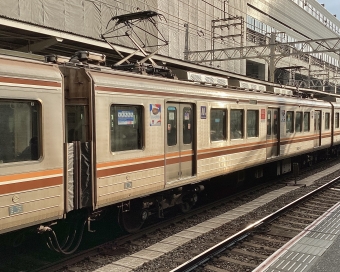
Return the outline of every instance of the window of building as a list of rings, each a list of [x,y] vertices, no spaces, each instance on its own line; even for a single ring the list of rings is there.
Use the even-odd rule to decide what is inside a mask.
[[[294,112],[292,111],[287,111],[286,116],[286,133],[293,133],[294,131]]]
[[[230,134],[231,134],[230,138],[233,139],[240,139],[244,137],[243,124],[244,114],[244,110],[238,109],[232,109],[230,113]]]
[[[41,122],[41,106],[39,102],[35,101],[15,101],[17,100],[8,101],[0,100],[0,163],[6,163],[22,161],[38,160],[41,155],[41,138],[40,134]]]
[[[257,110],[247,110],[247,137],[258,137],[259,135],[259,111]]]
[[[338,112],[336,113],[335,114],[335,128],[339,128],[339,112]]]
[[[304,131],[306,132],[310,131],[310,112],[304,112],[304,118],[303,122],[304,126]]]
[[[127,105],[112,105],[110,109],[110,116],[111,118],[110,122],[111,136],[111,152],[121,151],[142,149],[143,145],[143,106]]]
[[[330,113],[325,113],[325,130],[326,130],[330,129]]]
[[[211,109],[210,114],[210,137],[211,141],[219,141],[224,140],[228,137],[225,136],[227,135],[226,126],[227,110],[225,109]]]
[[[302,120],[303,122],[302,116],[302,112],[296,112],[295,121],[295,132],[302,132]]]

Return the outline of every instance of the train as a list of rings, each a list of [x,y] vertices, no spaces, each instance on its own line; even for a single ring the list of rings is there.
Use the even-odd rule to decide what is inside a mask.
[[[198,200],[204,188],[203,183],[215,177],[237,172],[240,181],[245,170],[250,169],[256,178],[262,177],[269,168],[276,176],[292,171],[292,162],[297,161],[311,165],[322,155],[340,154],[340,128],[339,124],[340,104],[337,97],[332,97],[327,101],[299,95],[279,87],[271,87],[218,77],[186,72],[186,80],[178,79],[120,70],[105,66],[105,55],[82,51],[71,58],[63,61],[55,57],[40,61],[16,56],[0,55],[0,234],[17,233],[24,230],[32,230],[45,236],[48,246],[55,251],[69,255],[77,249],[86,227],[91,231],[91,222],[99,218],[108,208],[118,207],[118,222],[127,232],[137,232],[152,214],[163,218],[165,209],[177,206],[184,212],[190,210]],[[69,226],[66,241],[59,238],[55,228],[65,221]],[[199,78],[195,83],[191,78]]]

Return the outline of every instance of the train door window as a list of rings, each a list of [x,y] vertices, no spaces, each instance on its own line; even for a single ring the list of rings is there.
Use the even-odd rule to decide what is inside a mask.
[[[0,100],[0,163],[6,163],[24,161],[38,160],[41,155],[41,138],[40,134],[41,122],[41,106],[39,102],[35,101],[4,101]]]
[[[267,113],[267,135],[271,135],[272,131],[271,133],[272,129],[272,111],[268,110]]]
[[[305,133],[306,132],[310,131],[310,112],[304,112],[304,118],[303,123]]]
[[[259,135],[259,111],[257,110],[247,110],[247,137],[258,137]]]
[[[240,139],[244,137],[243,124],[244,114],[244,110],[238,109],[232,109],[230,113],[230,132],[231,134],[230,138],[233,139]]]
[[[294,131],[294,112],[292,111],[287,111],[286,116],[286,133],[293,133]]]
[[[279,125],[278,120],[278,110],[273,110],[273,119],[274,117],[273,124],[273,135],[277,135],[278,133],[278,129]]]
[[[325,130],[329,130],[330,128],[330,113],[325,113]]]
[[[190,144],[192,143],[193,135],[193,117],[192,108],[190,107],[184,107],[183,110],[183,144]]]
[[[335,128],[339,128],[339,113],[337,113],[339,112],[335,113]]]
[[[295,132],[302,132],[303,119],[302,118],[302,112],[296,112],[295,121]]]
[[[112,105],[110,109],[110,119],[111,141],[111,152],[121,151],[143,149],[143,106],[127,105]]]
[[[211,141],[217,141],[226,140],[226,134],[227,136],[226,130],[226,126],[227,110],[225,109],[211,109],[210,114],[210,137]]]
[[[67,128],[66,141],[69,143],[76,141],[86,142],[88,140],[87,129],[87,125],[86,127],[87,121],[87,116],[86,118],[87,112],[87,106],[79,105],[68,105],[64,108],[66,108],[66,124]]]
[[[169,146],[173,146],[177,145],[177,108],[172,106],[168,106],[167,109],[167,145]]]

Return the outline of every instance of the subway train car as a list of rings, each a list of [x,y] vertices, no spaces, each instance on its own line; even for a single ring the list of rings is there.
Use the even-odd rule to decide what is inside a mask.
[[[79,245],[85,226],[91,229],[90,223],[111,207],[119,207],[118,222],[128,232],[137,232],[151,214],[162,218],[164,209],[178,205],[185,213],[195,204],[204,186],[200,183],[214,177],[231,173],[242,173],[247,169],[253,169],[254,177],[261,177],[268,166],[278,175],[291,171],[292,161],[312,164],[321,154],[338,153],[340,141],[339,114],[340,103],[283,95],[272,92],[235,88],[227,85],[221,86],[199,84],[191,82],[117,70],[95,64],[90,64],[91,54],[83,51],[79,56],[63,63],[46,63],[14,57],[0,55],[0,234],[29,228],[44,235],[50,248],[66,254],[74,252]],[[54,228],[64,222],[70,226],[69,239],[61,246]],[[94,54],[94,60],[104,63],[104,55]]]

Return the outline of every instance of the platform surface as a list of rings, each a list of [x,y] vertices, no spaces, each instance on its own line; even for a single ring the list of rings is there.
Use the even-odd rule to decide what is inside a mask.
[[[214,229],[235,219],[268,203],[289,192],[299,188],[299,186],[287,186],[262,196],[250,202],[197,225],[167,238],[145,249],[135,253],[134,254],[102,267],[95,270],[92,272],[104,272],[119,271],[126,272],[131,271],[148,262],[161,256],[174,249]],[[303,246],[309,247],[310,259],[305,259],[312,264],[316,263],[315,256],[323,257],[326,249],[330,247],[337,238],[337,234],[327,234],[325,238],[320,238],[315,231],[316,237],[312,236],[308,236],[300,243],[304,242],[306,245],[301,246],[301,251]],[[340,165],[336,165],[308,178],[298,181],[298,185],[303,185],[310,186],[317,180],[340,169]],[[267,271],[294,271],[299,272],[308,270],[302,270],[298,268],[297,270],[266,270]],[[317,239],[321,245],[317,247],[313,246],[313,244]],[[314,270],[317,271],[340,271],[340,263],[338,264],[339,270]],[[289,242],[292,243],[299,238],[296,237]],[[273,255],[267,259],[269,263]],[[281,258],[290,258],[286,255]],[[267,267],[264,269],[273,269],[268,267]],[[286,267],[290,268],[289,263]],[[257,270],[257,272],[265,270]],[[301,233],[300,239],[303,235]],[[278,253],[276,257],[280,254]]]

